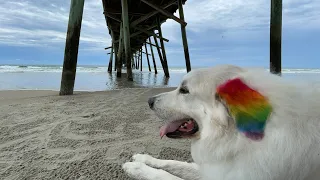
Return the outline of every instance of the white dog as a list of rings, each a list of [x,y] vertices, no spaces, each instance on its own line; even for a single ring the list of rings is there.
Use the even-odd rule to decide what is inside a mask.
[[[159,117],[167,122],[160,130],[160,135],[172,138],[192,138],[191,152],[194,163],[181,162],[173,160],[160,160],[145,154],[137,154],[133,156],[133,162],[126,162],[123,166],[124,171],[132,178],[142,180],[254,180],[320,180],[320,94],[305,86],[298,86],[287,82],[282,78],[262,70],[242,68],[229,65],[224,65],[192,71],[185,76],[182,83],[176,90],[158,95],[149,99],[149,106]],[[257,108],[255,112],[265,112],[264,116],[245,112],[250,107],[243,104],[237,105],[231,102],[238,98],[249,101],[256,105],[260,100],[264,102],[264,106]],[[256,95],[247,95],[249,91]],[[240,119],[241,112],[245,119]],[[242,124],[250,122],[248,126]],[[230,91],[238,93],[233,95]]]

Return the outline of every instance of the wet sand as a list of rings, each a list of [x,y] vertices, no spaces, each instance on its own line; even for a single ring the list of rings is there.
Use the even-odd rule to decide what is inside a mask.
[[[186,140],[174,140],[166,138],[160,139],[159,134],[159,128],[162,124],[148,107],[147,101],[150,96],[170,90],[169,88],[153,89],[147,88],[141,89],[137,88],[97,92],[77,92],[72,96],[58,96],[58,92],[52,91],[0,91],[0,179],[121,179],[129,179],[122,171],[121,166],[125,161],[129,161],[132,155],[136,153],[147,153],[159,158],[190,161],[190,143]]]

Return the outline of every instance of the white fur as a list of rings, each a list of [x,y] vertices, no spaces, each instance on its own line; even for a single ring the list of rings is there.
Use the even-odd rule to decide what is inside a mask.
[[[179,94],[180,85],[176,90],[157,95],[154,107],[155,113],[162,119],[169,121],[187,117],[195,119],[199,126],[199,135],[192,137],[191,152],[194,163],[189,163],[170,160],[160,160],[147,155],[140,154],[133,156],[133,162],[128,162],[123,165],[124,169],[128,175],[136,179],[155,180],[168,179],[234,180],[320,180],[320,94],[307,86],[300,86],[288,82],[283,78],[258,69],[250,69],[227,65],[191,71],[184,77],[183,82],[189,89],[190,94]],[[227,111],[223,105],[215,99],[215,90],[218,85],[231,78],[239,77],[249,86],[255,89],[268,98],[272,106],[273,110],[265,130],[265,137],[260,141],[254,141],[247,138],[237,131],[234,120],[229,116]]]

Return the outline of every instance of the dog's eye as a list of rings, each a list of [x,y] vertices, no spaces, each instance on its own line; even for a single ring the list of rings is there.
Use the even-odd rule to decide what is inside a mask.
[[[217,101],[221,101],[221,97],[216,93],[215,94],[215,98]]]
[[[188,88],[186,87],[182,87],[179,89],[179,93],[184,94],[188,94],[189,92]]]

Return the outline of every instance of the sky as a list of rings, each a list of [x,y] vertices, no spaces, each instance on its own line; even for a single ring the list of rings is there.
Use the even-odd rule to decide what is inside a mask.
[[[185,20],[188,24],[187,31],[189,50],[192,67],[212,66],[219,64],[231,64],[243,66],[269,67],[269,33],[270,11],[270,0],[188,0],[184,6]],[[70,0],[57,0],[53,1],[43,0],[0,0],[0,64],[6,64],[63,65],[63,60],[70,4]],[[283,0],[282,58],[282,67],[295,68],[320,68],[320,0]],[[107,65],[109,58],[108,52],[104,48],[110,46],[111,40],[104,18],[101,0],[86,0],[84,10],[78,58],[78,65]],[[180,25],[169,18],[162,26],[163,36],[171,41],[165,43],[169,67],[185,67],[185,64]],[[178,11],[174,14],[179,17]],[[144,56],[144,65],[147,65]],[[158,58],[157,65],[160,66]]]

